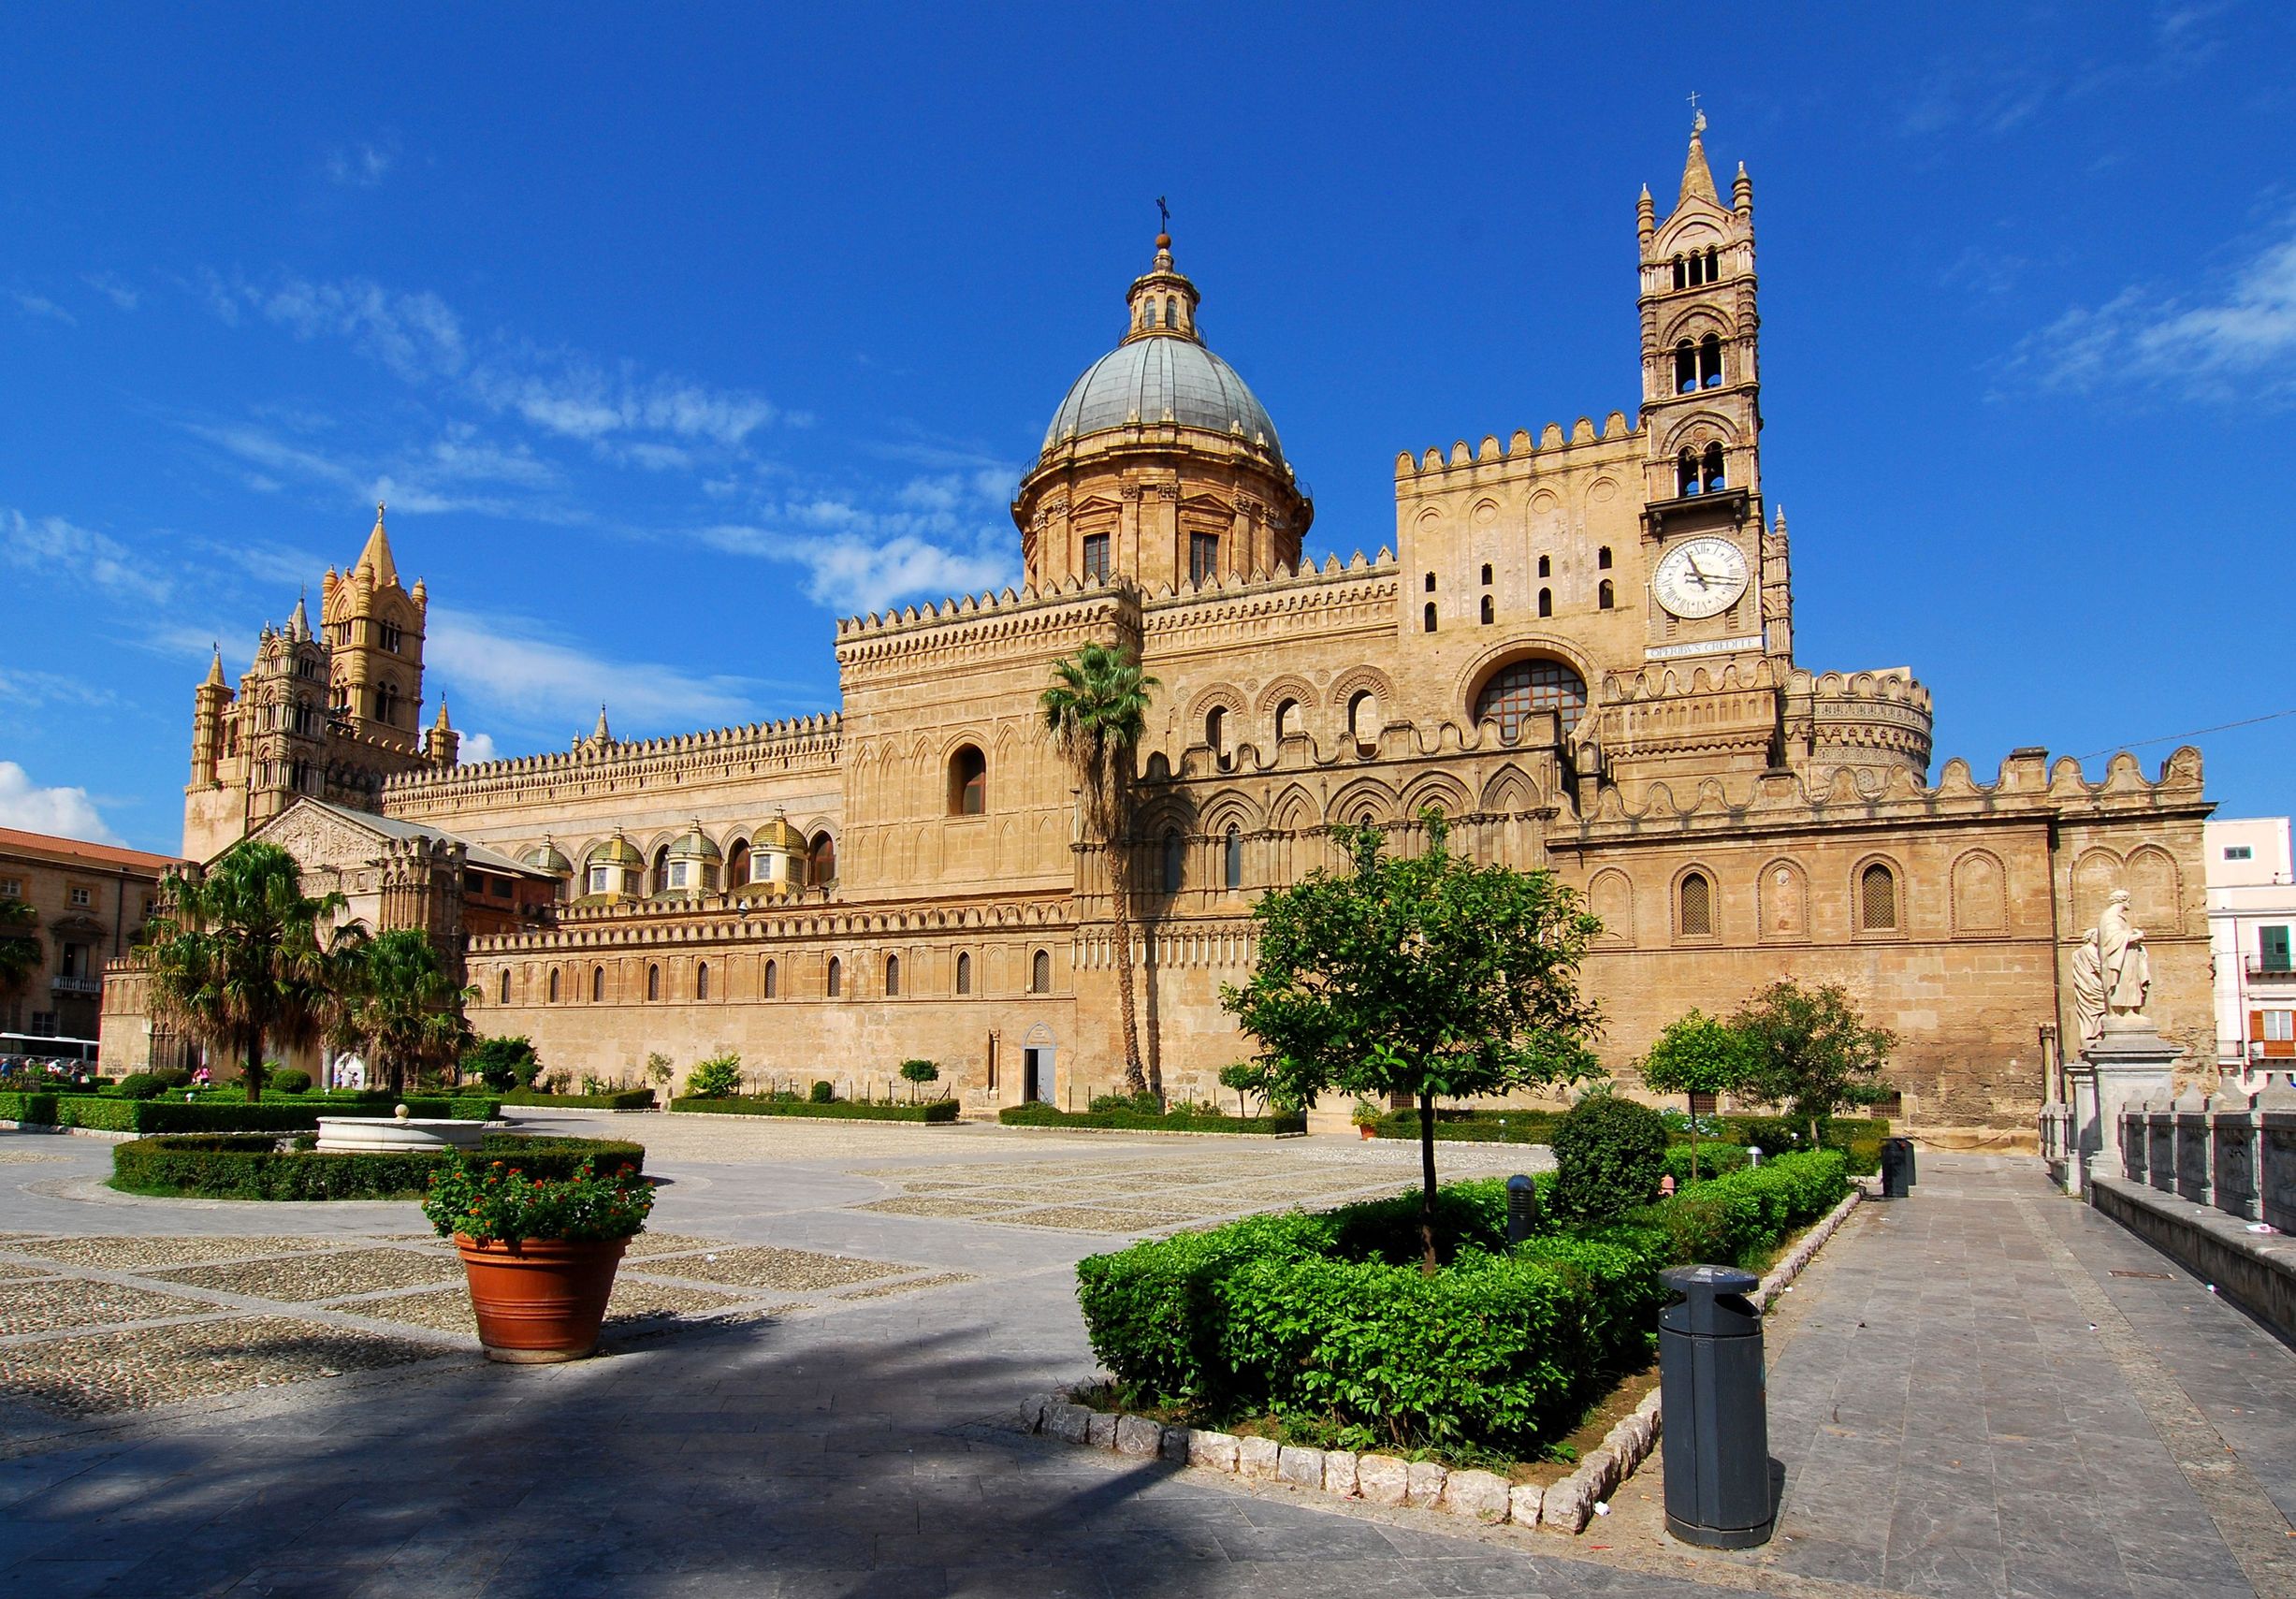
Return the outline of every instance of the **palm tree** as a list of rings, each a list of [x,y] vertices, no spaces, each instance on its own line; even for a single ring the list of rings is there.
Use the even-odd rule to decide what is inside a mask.
[[[1150,1087],[1142,1068],[1133,991],[1128,848],[1130,787],[1137,748],[1143,734],[1151,690],[1159,686],[1127,648],[1092,642],[1053,664],[1052,682],[1040,697],[1045,728],[1078,780],[1085,833],[1106,854],[1115,933],[1126,1090],[1138,1095]]]
[[[435,943],[420,929],[399,929],[379,934],[361,946],[348,974],[344,1001],[329,1032],[339,1045],[359,1044],[386,1071],[393,1094],[405,1092],[408,1068],[438,1068],[456,1062],[472,1037],[461,1006],[475,991],[458,984],[443,964]]]
[[[13,897],[0,900],[0,998],[13,1000],[21,994],[30,978],[43,964],[43,951],[34,928],[38,915],[30,904]]]
[[[149,953],[155,1010],[211,1049],[241,1060],[248,1101],[260,1100],[267,1048],[292,1049],[316,1043],[338,1005],[344,953],[361,936],[356,923],[330,934],[322,930],[346,905],[337,892],[314,898],[303,894],[295,858],[274,844],[242,840],[195,877],[171,874],[166,884],[166,909],[155,920]]]

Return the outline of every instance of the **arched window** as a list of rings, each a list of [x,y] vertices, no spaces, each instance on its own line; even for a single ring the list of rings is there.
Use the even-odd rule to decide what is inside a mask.
[[[762,981],[763,996],[766,998],[775,998],[778,996],[778,983],[777,962],[769,959],[764,965]]]
[[[887,997],[898,996],[900,992],[901,970],[899,957],[890,955],[886,958],[884,977],[884,993]]]
[[[505,969],[500,974],[499,990],[499,1003],[507,1005],[510,1001],[511,977],[509,970]]]
[[[1374,747],[1382,725],[1376,696],[1368,690],[1359,690],[1348,702],[1348,728],[1360,751],[1368,751]]]
[[[554,1003],[560,999],[560,975],[559,969],[553,968],[548,972],[547,986],[547,999]]]
[[[817,886],[834,883],[836,879],[836,854],[835,841],[831,835],[824,831],[814,836],[808,847],[807,866],[807,882]]]
[[[1725,458],[1722,445],[1719,442],[1707,445],[1703,458],[1703,491],[1709,493],[1720,490],[1726,487]]]
[[[670,874],[668,857],[668,849],[665,844],[654,852],[651,884],[652,893],[659,894],[670,886]]]
[[[1168,829],[1163,837],[1161,850],[1162,887],[1164,894],[1178,893],[1184,884],[1185,840],[1177,829]]]
[[[1436,574],[1431,571],[1424,574],[1423,589],[1425,592],[1433,593],[1436,589]]]
[[[949,815],[980,815],[985,813],[987,764],[984,754],[976,747],[968,744],[960,748],[951,758],[949,779]]]
[[[1613,582],[1608,579],[1603,579],[1598,583],[1597,599],[1598,609],[1606,610],[1615,607],[1615,591]]]
[[[1678,495],[1684,498],[1699,493],[1699,471],[1697,456],[1693,450],[1686,447],[1678,456]]]
[[[958,996],[969,996],[972,992],[972,959],[969,952],[960,952],[956,958],[954,990]]]
[[[1487,594],[1480,599],[1480,622],[1488,626],[1495,621],[1495,608],[1493,597]]]
[[[1867,931],[1896,931],[1899,926],[1898,894],[1894,872],[1883,863],[1876,862],[1867,865],[1860,873],[1857,906],[1860,929]]]
[[[1551,589],[1542,588],[1537,593],[1537,615],[1542,618],[1551,617],[1554,611]]]
[[[1537,575],[1542,578],[1551,577],[1552,567],[1551,555],[1543,555],[1538,558],[1537,566]]]
[[[696,1000],[708,1000],[709,994],[710,972],[706,963],[702,963],[697,966],[695,979],[695,992],[694,996]]]
[[[1720,273],[1719,267],[1719,246],[1709,246],[1706,253],[1706,278],[1708,283],[1718,282]]]
[[[831,997],[837,997],[841,996],[842,988],[842,967],[840,959],[833,956],[829,961],[826,973],[826,995]]]
[[[603,967],[594,967],[591,976],[590,990],[590,997],[593,1002],[602,1002],[603,998],[604,975]]]
[[[1225,753],[1225,720],[1226,713],[1223,707],[1215,706],[1207,712],[1204,726],[1204,742],[1216,757]]]
[[[1689,340],[1682,340],[1675,346],[1675,383],[1678,393],[1692,392],[1698,386],[1697,356],[1695,348]]]
[[[1588,705],[1586,684],[1573,669],[1560,661],[1539,659],[1513,662],[1500,669],[1488,680],[1475,700],[1475,720],[1496,720],[1503,739],[1512,743],[1519,734],[1525,720],[1536,713],[1552,710],[1557,713],[1562,733],[1567,737]]]
[[[1301,710],[1298,701],[1286,699],[1279,703],[1275,716],[1275,729],[1278,739],[1300,735],[1302,732]]]
[[[1611,570],[1613,566],[1613,553],[1610,546],[1601,546],[1597,553],[1597,566],[1599,570]]]
[[[1033,953],[1031,970],[1031,993],[1047,994],[1052,991],[1052,964],[1049,951],[1039,949]]]
[[[1480,579],[1481,583],[1487,586],[1493,582],[1493,569],[1490,564],[1486,563],[1481,566]]]
[[[1686,264],[1682,256],[1678,255],[1672,258],[1672,269],[1673,287],[1678,290],[1688,286]]]
[[[661,996],[661,970],[659,965],[648,965],[647,980],[647,998],[650,1001],[660,1000]]]
[[[1678,885],[1678,930],[1684,937],[1707,937],[1713,934],[1713,894],[1711,880],[1702,872],[1693,870],[1684,875]]]
[[[735,840],[728,850],[724,881],[729,890],[749,882],[750,850],[747,841]]]
[[[1242,883],[1242,840],[1239,828],[1231,823],[1225,833],[1223,850],[1223,882],[1226,889],[1232,891],[1240,889]]]
[[[1431,633],[1437,631],[1437,605],[1431,601],[1424,606],[1423,617],[1423,631]]]
[[[1722,381],[1722,342],[1718,335],[1708,334],[1699,343],[1697,356],[1697,383],[1701,388],[1719,386]]]

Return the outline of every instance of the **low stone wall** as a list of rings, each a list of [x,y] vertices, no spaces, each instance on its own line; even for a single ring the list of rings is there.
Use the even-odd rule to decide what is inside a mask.
[[[2205,1097],[2195,1090],[2172,1100],[2143,1100],[2125,1107],[2120,1119],[2121,1170],[2114,1172],[2106,1156],[2092,1159],[2092,1179],[2114,1177],[2247,1222],[2263,1222],[2282,1233],[2296,1232],[2296,1090],[2275,1084],[2253,1095],[2225,1094]]]
[[[2279,1231],[2251,1232],[2254,1224],[2177,1195],[2126,1179],[2092,1172],[2090,1198],[2096,1208],[2195,1273],[2223,1297],[2231,1299],[2289,1342],[2296,1342],[2296,1242]]]

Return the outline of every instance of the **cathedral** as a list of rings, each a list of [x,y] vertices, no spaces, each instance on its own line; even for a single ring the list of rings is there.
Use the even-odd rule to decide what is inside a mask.
[[[2029,1134],[2072,1018],[2070,962],[2110,894],[2126,888],[2152,951],[2154,1016],[2201,1061],[2212,1058],[2199,753],[2181,749],[2151,778],[2124,753],[2093,783],[2075,762],[2020,748],[1984,776],[1953,759],[1931,779],[1931,698],[1907,666],[1813,669],[1795,659],[1789,531],[1764,482],[1753,187],[1741,165],[1724,194],[1710,170],[1700,119],[1666,214],[1645,188],[1636,209],[1639,407],[1397,456],[1394,542],[1369,558],[1303,560],[1315,509],[1262,402],[1207,342],[1168,236],[1128,292],[1121,338],[1062,398],[1013,501],[1023,586],[838,622],[839,713],[628,742],[606,720],[566,750],[461,765],[443,701],[424,727],[424,584],[403,588],[381,515],[357,561],[323,578],[317,627],[300,603],[234,689],[217,664],[196,692],[184,853],[207,860],[246,835],[281,841],[378,925],[424,925],[462,955],[481,1032],[530,1035],[549,1068],[628,1081],[655,1051],[685,1068],[731,1048],[754,1074],[881,1088],[904,1058],[929,1057],[970,1109],[1039,1099],[1080,1108],[1123,1076],[1106,863],[1078,830],[1072,781],[1038,726],[1050,664],[1092,640],[1132,648],[1160,683],[1139,763],[1129,878],[1143,1051],[1171,1095],[1213,1097],[1218,1069],[1250,1052],[1217,996],[1251,967],[1257,895],[1339,860],[1333,827],[1370,822],[1410,849],[1431,805],[1475,858],[1553,871],[1583,893],[1605,930],[1583,976],[1606,1012],[1601,1053],[1624,1080],[1660,1026],[1693,1005],[1722,1013],[1780,975],[1840,984],[1901,1039],[1893,1071],[1903,1122],[1939,1140],[1998,1143]],[[117,968],[105,1039],[149,1037],[135,972]]]

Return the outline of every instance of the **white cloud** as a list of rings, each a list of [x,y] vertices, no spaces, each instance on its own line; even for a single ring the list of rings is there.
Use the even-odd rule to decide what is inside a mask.
[[[115,845],[124,843],[105,822],[84,787],[37,787],[22,766],[13,762],[0,761],[0,825],[51,836]]]
[[[327,336],[342,338],[407,382],[458,375],[469,356],[459,319],[440,298],[428,292],[397,293],[365,278],[327,283],[287,277],[268,287],[239,285],[238,296],[265,318],[290,330],[299,341]]]
[[[0,667],[0,701],[12,701],[34,707],[51,704],[94,705],[112,704],[116,696],[109,690],[93,686],[79,677],[27,669]]]
[[[259,490],[275,490],[282,476],[334,489],[345,502],[367,507],[380,501],[411,515],[469,510],[491,516],[561,523],[582,519],[580,515],[552,503],[547,496],[563,482],[558,468],[521,446],[504,447],[485,440],[468,426],[450,427],[438,440],[383,464],[342,458],[252,424],[183,423],[183,430],[260,470],[248,483]]]
[[[458,759],[460,763],[474,764],[494,761],[499,758],[496,743],[491,735],[481,732],[461,733],[458,749]]]
[[[118,274],[108,272],[82,274],[82,282],[111,301],[115,308],[124,312],[132,312],[139,306],[141,293]]]
[[[433,604],[425,645],[426,667],[455,686],[458,704],[466,696],[530,719],[561,720],[571,732],[588,733],[602,702],[633,725],[684,728],[744,720],[752,713],[757,682],[731,675],[704,675],[663,664],[606,660],[589,655],[553,635],[559,630],[529,618],[466,611]]]
[[[886,607],[902,599],[944,597],[993,590],[1016,579],[1009,541],[988,532],[944,542],[896,526],[903,518],[879,518],[840,502],[819,501],[786,509],[790,519],[832,531],[792,534],[742,524],[722,524],[700,530],[697,536],[707,545],[726,552],[798,564],[807,569],[807,591],[815,602],[850,615]]]
[[[351,149],[339,149],[330,153],[327,166],[328,179],[339,185],[370,188],[379,185],[396,163],[395,152],[363,142]]]
[[[2215,297],[2192,301],[2132,286],[2095,308],[2075,307],[2019,344],[2008,365],[2044,389],[2085,394],[2107,385],[2161,384],[2210,398],[2230,398],[2246,389],[2275,399],[2296,395],[2296,383],[2288,374],[2296,348],[2296,225],[2286,237],[2265,247],[2236,270]]]
[[[547,356],[529,354],[487,363],[472,373],[472,387],[479,399],[495,411],[510,413],[548,432],[593,442],[621,433],[650,433],[733,447],[777,418],[777,409],[761,397],[738,391],[722,391],[668,376],[645,377],[626,369],[617,375],[576,355]]]
[[[60,305],[42,296],[23,290],[9,289],[7,294],[22,312],[30,316],[60,321],[68,326],[76,326],[77,318]]]
[[[54,516],[33,519],[13,509],[0,509],[0,560],[16,567],[66,577],[115,594],[153,602],[165,600],[171,588],[165,579],[152,574],[125,547],[109,536]]]

